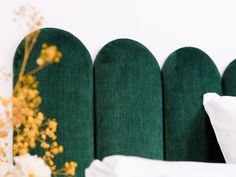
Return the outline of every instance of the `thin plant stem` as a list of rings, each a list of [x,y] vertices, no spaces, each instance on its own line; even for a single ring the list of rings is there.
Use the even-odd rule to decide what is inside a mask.
[[[33,36],[31,40],[31,36],[28,35],[25,39],[24,56],[22,65],[20,71],[18,79],[16,84],[13,90],[13,94],[15,92],[16,88],[16,87],[22,79],[24,75],[25,70],[27,65],[27,62],[29,58],[29,56],[37,40],[38,36],[40,32],[40,30],[36,30],[38,31],[32,32],[34,33],[30,35],[34,35]]]
[[[49,63],[42,66],[39,66],[34,69],[30,71],[26,74],[24,75],[34,75],[35,74],[41,70],[45,68],[52,63]]]
[[[34,34],[32,34],[33,36],[31,40],[31,36],[27,36],[25,40],[25,45],[24,56],[22,66],[19,74],[19,78],[17,79],[21,80],[24,74],[26,68],[27,62],[29,58],[29,56],[37,40],[39,34],[39,30],[36,31],[32,33]]]

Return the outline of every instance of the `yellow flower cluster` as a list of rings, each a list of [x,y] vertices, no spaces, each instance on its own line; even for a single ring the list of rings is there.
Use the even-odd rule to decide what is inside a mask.
[[[6,138],[8,135],[7,129],[5,128],[6,124],[7,121],[4,121],[2,117],[0,117],[0,138]],[[0,97],[0,101],[2,102],[2,105],[6,105],[3,107],[7,107],[9,103],[6,103],[7,100],[4,99]],[[8,121],[10,118],[10,113],[7,109],[5,112],[5,116]]]
[[[37,60],[37,64],[40,66],[48,65],[49,64],[56,63],[60,62],[60,61],[62,54],[59,50],[58,52],[57,46],[51,45],[53,46],[48,46],[47,44],[43,44],[42,46],[43,50],[42,48],[40,56]]]
[[[34,76],[30,75],[26,75],[21,81],[17,83],[14,89],[13,96],[12,101],[13,99],[13,122],[14,126],[17,130],[23,124],[25,124],[30,125],[38,112],[38,108],[42,101],[41,97],[39,95],[38,86],[38,82]]]
[[[55,119],[46,119],[43,113],[39,111],[39,107],[42,102],[42,98],[39,96],[38,83],[37,79],[33,75],[28,75],[23,77],[23,78],[15,87],[13,98],[13,122],[15,134],[14,139],[14,146],[13,144],[14,155],[23,155],[27,153],[30,149],[34,149],[36,146],[38,140],[41,145],[41,147],[47,150],[51,145],[46,141],[49,140],[56,141],[57,123]]]
[[[10,112],[11,106],[11,99],[5,99],[1,97],[0,98],[0,103],[4,110],[4,115],[2,114],[0,114],[0,139],[2,140],[0,146],[0,164],[6,162],[7,162],[6,156],[7,158],[6,148],[8,145],[6,139],[8,136],[8,132],[11,127],[11,116]]]
[[[68,176],[74,176],[75,174],[76,169],[77,167],[77,163],[73,161],[69,162],[65,162],[64,167],[57,171],[52,174],[56,176],[58,175],[59,176],[63,175]]]
[[[71,162],[66,162],[65,165],[65,175],[70,176],[74,176],[75,174],[75,170],[77,167],[77,163],[73,161]]]
[[[0,74],[5,81],[7,81],[11,79],[12,78],[12,74],[9,72],[5,71],[5,67],[0,67]]]
[[[4,158],[0,158],[0,164],[8,161],[5,160],[3,159],[7,157],[7,153],[6,153],[5,149],[8,145],[8,144],[7,142],[3,142],[0,147],[0,155]]]

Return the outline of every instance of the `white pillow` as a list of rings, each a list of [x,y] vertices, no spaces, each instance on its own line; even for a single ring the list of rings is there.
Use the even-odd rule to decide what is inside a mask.
[[[235,177],[236,171],[236,164],[223,164],[211,163],[189,162],[168,162],[156,160],[146,159],[145,158],[133,157],[116,155],[114,156],[110,156],[103,159],[103,161],[96,160],[91,163],[90,167],[85,170],[86,177]]]
[[[223,154],[226,161],[226,163],[236,163],[236,97],[228,96],[220,96],[215,93],[206,93],[208,94],[204,94],[203,103],[205,109],[209,117],[215,133],[219,144]]]

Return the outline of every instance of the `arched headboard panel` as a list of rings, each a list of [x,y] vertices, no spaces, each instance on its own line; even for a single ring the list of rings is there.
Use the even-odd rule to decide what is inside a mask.
[[[81,42],[74,36],[66,31],[50,28],[46,28],[41,30],[36,44],[29,58],[27,66],[27,71],[37,66],[36,65],[36,60],[39,56],[42,44],[56,45],[62,53],[62,58],[60,63],[51,65],[36,75],[40,83],[39,87],[40,93],[43,99],[43,104],[41,105],[41,109],[47,117],[53,117],[57,118],[58,124],[58,131],[59,143],[63,144],[65,150],[58,158],[56,162],[57,166],[61,166],[63,162],[73,160],[79,162],[79,167],[77,173],[79,177],[84,177],[84,169],[87,167],[94,157],[93,118],[93,80],[92,61],[89,52]],[[17,49],[14,60],[14,81],[16,82],[23,59],[24,49],[24,42],[23,40]]]
[[[166,160],[171,160],[213,162],[223,162],[223,157],[218,144],[213,130],[210,123],[209,119],[206,114],[203,107],[203,94],[207,92],[215,92],[221,94],[221,80],[220,75],[215,65],[208,55],[196,48],[187,47],[176,50],[168,57],[163,67],[162,73],[163,83],[164,114],[165,136],[165,156]]]
[[[223,75],[222,80],[223,94],[226,95],[232,96],[236,96],[236,60],[235,60],[231,62],[226,69]]]
[[[127,39],[118,39],[107,44],[101,49],[96,58],[94,66],[95,90],[95,110],[96,158],[102,159],[103,157],[115,154],[132,155],[157,159],[163,159],[163,130],[162,107],[162,92],[160,72],[159,66],[156,60],[149,50],[141,44],[135,41]]]

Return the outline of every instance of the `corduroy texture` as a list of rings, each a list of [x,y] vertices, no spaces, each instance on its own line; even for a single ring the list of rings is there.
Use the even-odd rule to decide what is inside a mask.
[[[236,60],[235,60],[231,62],[226,69],[223,75],[222,80],[223,94],[226,95],[232,96],[236,96]]]
[[[159,65],[154,57],[145,46],[135,41],[127,39],[119,39],[109,43],[103,47],[97,56],[95,62],[94,70],[95,86],[95,96],[96,150],[96,158],[101,159],[106,156],[115,154],[132,155],[156,159],[163,159],[163,130],[162,107],[162,90]]]
[[[168,58],[163,67],[162,74],[163,78],[164,110],[165,138],[165,156],[166,160],[171,160],[213,162],[223,162],[223,157],[218,144],[213,130],[208,117],[205,112],[203,106],[203,94],[207,92],[215,92],[221,95],[221,80],[220,75],[215,65],[208,55],[196,48],[186,47],[187,48],[182,48],[172,53]]]
[[[75,160],[80,164],[77,173],[79,177],[84,177],[84,170],[92,160],[94,156],[93,119],[93,84],[92,63],[90,55],[84,45],[75,37],[71,34],[62,30],[50,28],[45,29],[42,29],[35,47],[34,47],[27,66],[27,70],[34,68],[36,65],[36,58],[39,56],[42,44],[46,43],[50,45],[57,45],[63,55],[60,63],[51,65],[37,74],[40,85],[40,93],[43,99],[43,103],[40,109],[49,117],[53,117],[57,118],[58,124],[58,137],[59,141],[64,147],[64,153],[58,156],[56,163],[59,166],[63,165],[62,162],[66,161]],[[14,61],[14,83],[16,81],[23,58],[24,41],[22,42],[17,49]]]

